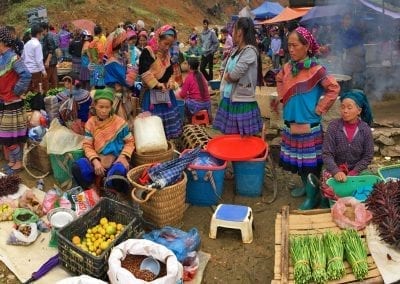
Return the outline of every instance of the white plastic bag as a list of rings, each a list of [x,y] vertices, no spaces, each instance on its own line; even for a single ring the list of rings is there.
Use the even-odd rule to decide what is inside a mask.
[[[135,145],[135,149],[137,153],[142,154],[158,152],[166,151],[168,149],[168,145],[162,122],[161,118],[155,115],[149,116],[140,115],[135,118],[134,123],[134,131]]]
[[[177,259],[172,251],[163,246],[148,240],[140,239],[128,239],[112,249],[108,261],[109,268],[108,272],[108,276],[111,284],[124,284],[129,283],[142,284],[146,283],[159,284],[174,284],[182,282],[183,272],[183,268],[181,263]],[[160,261],[165,263],[167,272],[166,276],[154,280],[150,282],[135,278],[133,274],[127,270],[121,267],[121,260],[123,260],[127,254],[151,256]]]
[[[58,284],[107,284],[107,282],[91,277],[87,275],[80,275],[82,276],[69,277],[64,279],[57,282],[55,283]]]
[[[31,244],[36,240],[40,233],[37,229],[37,227],[36,223],[32,223],[28,224],[20,224],[18,229],[13,229],[10,234],[8,238],[7,243],[9,245],[17,245],[26,246]],[[28,227],[30,228],[30,232],[28,236],[22,233],[22,227],[26,228]]]
[[[41,145],[47,148],[47,154],[53,154],[62,155],[68,152],[71,152],[77,150],[82,149],[82,144],[84,137],[81,135],[76,134],[76,133],[64,126],[60,124],[58,120],[54,119],[51,123],[49,128],[42,141],[40,145]]]

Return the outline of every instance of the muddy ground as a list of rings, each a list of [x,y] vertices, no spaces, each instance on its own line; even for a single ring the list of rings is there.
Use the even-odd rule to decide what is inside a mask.
[[[210,207],[189,206],[185,213],[184,222],[182,229],[187,230],[193,227],[197,228],[201,235],[201,250],[212,255],[204,273],[203,283],[268,283],[273,278],[275,229],[274,224],[276,215],[283,205],[289,204],[291,209],[295,209],[302,202],[302,198],[290,198],[288,186],[298,181],[297,177],[282,171],[276,167],[277,174],[276,178],[278,187],[276,200],[271,204],[266,204],[273,196],[273,180],[269,173],[267,175],[261,197],[243,197],[235,194],[234,180],[225,179],[223,195],[220,203],[242,204],[252,207],[254,215],[254,241],[250,244],[242,244],[240,230],[218,229],[217,239],[213,240],[208,237],[210,221],[214,208]],[[400,96],[395,96],[381,102],[374,102],[372,105],[376,119],[398,119],[398,111],[400,107]],[[20,283],[16,278],[4,265],[0,263],[0,283]],[[36,180],[30,177],[26,172],[22,172],[21,176],[27,186],[32,187],[36,185]],[[49,189],[53,185],[54,181],[52,177],[46,177],[45,182],[45,189]],[[383,162],[378,156],[374,161],[375,166]]]

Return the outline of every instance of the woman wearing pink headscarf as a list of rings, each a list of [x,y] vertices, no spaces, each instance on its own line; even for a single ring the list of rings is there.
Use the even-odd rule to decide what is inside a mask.
[[[169,50],[176,39],[176,31],[171,25],[165,25],[156,31],[154,37],[150,40],[148,45],[143,50],[139,59],[139,70],[145,90],[142,105],[142,109],[162,118],[165,133],[168,139],[179,137],[182,132],[182,123],[175,96],[173,91],[176,87],[174,70],[171,61],[171,56]]]
[[[322,166],[322,151],[323,135],[321,123],[321,115],[327,112],[335,101],[339,93],[340,87],[334,78],[328,75],[326,69],[319,64],[315,56],[318,51],[319,46],[309,31],[302,27],[298,27],[288,35],[288,48],[291,59],[276,76],[278,96],[283,105],[283,113],[284,127],[282,133],[282,137],[280,157],[280,165],[286,170],[299,174],[303,183],[302,187],[292,190],[292,196],[297,197],[306,194],[306,200],[299,209],[311,209],[318,205],[319,197],[317,196],[319,192],[317,186]]]

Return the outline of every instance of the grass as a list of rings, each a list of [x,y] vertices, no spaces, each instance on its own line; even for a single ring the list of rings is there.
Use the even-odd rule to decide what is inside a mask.
[[[160,7],[158,10],[158,13],[160,17],[171,21],[173,20],[177,21],[175,20],[179,17],[178,16],[175,11],[172,10],[168,8],[164,7]]]
[[[147,17],[151,15],[151,12],[147,10],[140,8],[136,6],[135,7],[131,7],[132,10],[135,15],[139,17]]]

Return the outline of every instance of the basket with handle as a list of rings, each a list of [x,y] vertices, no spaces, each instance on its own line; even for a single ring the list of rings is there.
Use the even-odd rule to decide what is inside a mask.
[[[50,174],[52,171],[49,155],[47,154],[46,147],[40,145],[40,142],[35,141],[28,139],[23,152],[23,166],[27,173],[32,177],[38,179],[43,178]],[[40,172],[43,175],[36,175],[32,173],[31,168],[32,168]]]
[[[51,166],[53,171],[54,177],[61,189],[65,190],[69,190],[73,185],[72,173],[71,171],[73,163],[80,158],[84,157],[84,151],[81,149],[69,152],[62,155],[50,154],[50,158]]]
[[[176,226],[182,223],[185,207],[187,175],[183,171],[181,180],[175,184],[164,188],[160,190],[152,188],[149,188],[138,183],[138,180],[146,169],[150,167],[150,163],[133,168],[128,172],[127,177],[133,187],[131,195],[134,202],[138,203],[143,212],[143,218],[157,227],[163,227],[167,225],[172,226]]]
[[[134,152],[132,156],[132,162],[134,166],[138,166],[151,163],[162,162],[168,161],[173,159],[174,152],[174,148],[173,144],[169,141],[168,142],[168,148],[166,151],[154,153],[140,154],[135,151]]]

